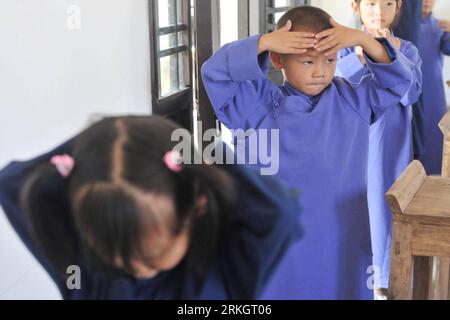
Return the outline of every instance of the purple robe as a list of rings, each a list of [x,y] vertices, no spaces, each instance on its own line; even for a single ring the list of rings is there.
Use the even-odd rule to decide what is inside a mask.
[[[379,118],[388,107],[397,105],[414,82],[414,74],[407,59],[385,41],[381,40],[393,59],[392,64],[377,64],[367,58],[371,73],[357,84],[353,84],[342,78],[335,78],[322,93],[314,97],[308,97],[287,83],[279,87],[266,78],[270,61],[267,52],[258,56],[257,47],[259,35],[224,46],[203,65],[202,74],[206,89],[219,120],[231,129],[278,129],[280,137],[279,150],[279,177],[301,191],[300,198],[304,210],[300,220],[304,229],[304,238],[289,249],[262,296],[263,299],[372,299],[371,276],[371,251],[369,221],[367,202],[367,169],[369,130],[372,118]],[[241,152],[242,145],[248,146],[249,137],[241,141],[235,141],[237,153]]]
[[[439,27],[438,22],[432,15],[430,15],[422,19],[420,43],[420,51],[423,61],[422,69],[424,82],[423,91],[423,108],[422,112],[423,116],[424,150],[417,158],[423,163],[426,170],[429,175],[440,175],[442,168],[443,136],[438,126],[439,123],[447,111],[447,108],[443,78],[443,62],[444,55],[450,55],[450,34],[445,32]]]
[[[373,263],[376,272],[375,283],[376,288],[389,288],[390,254],[392,217],[392,213],[386,199],[385,194],[413,160],[412,123],[412,114],[411,105],[417,101],[420,95],[422,86],[421,61],[418,50],[412,43],[402,40],[400,51],[410,62],[411,66],[414,70],[416,80],[411,89],[401,102],[384,113],[382,117],[371,125],[369,143],[368,188],[368,200],[372,247]],[[359,59],[355,51],[351,48],[340,51],[337,73],[352,82],[358,83],[363,76],[367,75],[370,71]]]

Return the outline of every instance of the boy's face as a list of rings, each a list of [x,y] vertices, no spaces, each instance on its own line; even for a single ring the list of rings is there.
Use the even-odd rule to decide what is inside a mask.
[[[422,14],[425,16],[429,15],[433,10],[436,3],[436,0],[423,0],[423,3]]]
[[[316,96],[326,89],[333,79],[336,71],[336,55],[330,56],[325,56],[324,54],[312,49],[308,49],[306,53],[298,55],[283,55],[275,53],[271,53],[272,62],[277,70],[282,70],[286,81],[287,81],[298,90],[309,96]]]

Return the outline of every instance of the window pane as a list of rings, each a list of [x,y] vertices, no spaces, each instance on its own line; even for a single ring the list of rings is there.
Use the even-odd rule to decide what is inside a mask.
[[[285,12],[278,12],[280,13],[275,13],[275,18],[274,22],[275,24],[278,23],[278,22],[282,16],[283,16]]]
[[[182,32],[178,32],[178,37],[177,39],[177,34],[173,33],[165,35],[163,35],[159,37],[160,44],[160,51],[161,51],[177,47],[178,46],[183,46],[187,44],[188,40],[186,39],[187,35],[187,31],[180,31]]]
[[[188,42],[187,35],[187,31],[185,32],[179,32],[178,35],[178,46],[182,46],[187,44]]]
[[[177,20],[178,24],[185,24],[186,22],[184,18],[184,9],[183,0],[177,0]]]
[[[175,25],[175,10],[176,0],[157,0],[158,2],[158,7],[159,27],[161,28]]]
[[[186,88],[190,84],[189,71],[188,73],[189,61],[189,57],[187,49],[186,51],[181,52],[178,54],[179,60],[179,88],[182,89]]]
[[[175,33],[171,33],[173,34],[169,34],[160,36],[160,50],[166,50],[172,48],[177,47],[177,38]]]
[[[279,7],[284,7],[291,6],[292,4],[290,0],[275,0],[275,4],[274,4],[276,8]]]
[[[160,97],[166,96],[178,91],[179,88],[178,83],[177,65],[178,63],[177,55],[173,55],[161,58],[160,59]]]
[[[238,16],[238,1],[242,0],[220,0],[220,25],[219,23],[220,30],[220,45],[224,45],[233,41],[238,40],[239,35]]]
[[[308,2],[303,0],[274,0],[269,3],[268,7],[273,9],[269,12],[268,12],[266,16],[266,30],[263,32],[272,32],[275,26],[279,20],[286,11],[280,8],[293,8],[299,6],[308,4]]]

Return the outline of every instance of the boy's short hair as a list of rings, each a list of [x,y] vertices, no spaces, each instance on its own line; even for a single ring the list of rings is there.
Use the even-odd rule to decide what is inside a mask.
[[[292,9],[285,13],[280,19],[277,24],[277,29],[279,29],[286,25],[286,24],[290,19],[293,25],[292,30],[298,31],[300,30],[308,32],[318,33],[328,29],[332,28],[330,21],[331,16],[326,12],[319,8],[311,6],[300,6]]]

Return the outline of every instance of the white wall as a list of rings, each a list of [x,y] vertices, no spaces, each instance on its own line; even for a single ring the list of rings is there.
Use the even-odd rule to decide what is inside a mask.
[[[238,39],[238,0],[222,0],[219,2],[220,6],[220,42],[221,46],[234,41]]]
[[[148,21],[147,0],[0,0],[0,168],[11,160],[30,158],[58,144],[85,127],[95,114],[149,114],[151,110]],[[0,299],[54,299],[60,296],[45,273],[25,249],[0,210]]]
[[[330,14],[338,23],[349,26],[354,26],[354,18],[353,13],[351,7],[352,0],[311,0],[311,5],[321,8]]]

